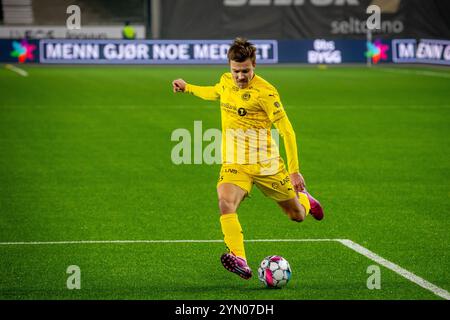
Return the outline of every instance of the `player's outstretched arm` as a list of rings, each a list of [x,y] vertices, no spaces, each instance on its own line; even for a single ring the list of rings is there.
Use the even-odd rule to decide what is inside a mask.
[[[205,100],[218,100],[220,97],[220,87],[219,83],[214,86],[199,86],[193,85],[188,83],[182,79],[177,79],[172,81],[173,91],[175,93],[179,92],[183,92],[190,93]]]

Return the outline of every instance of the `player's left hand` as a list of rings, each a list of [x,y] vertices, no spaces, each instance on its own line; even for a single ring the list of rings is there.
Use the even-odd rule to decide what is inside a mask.
[[[293,186],[295,191],[298,192],[303,191],[305,187],[305,181],[303,177],[300,173],[294,173],[290,174],[290,179],[291,183]]]

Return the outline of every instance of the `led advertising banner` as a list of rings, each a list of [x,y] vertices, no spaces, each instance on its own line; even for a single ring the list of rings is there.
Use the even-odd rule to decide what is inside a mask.
[[[137,40],[40,40],[40,63],[64,63],[105,64],[228,64],[227,53],[231,40],[184,40],[178,41],[168,40],[164,41],[146,40],[141,41]],[[273,40],[253,40],[257,50],[257,59],[259,63],[278,63],[278,52],[277,41]]]
[[[151,40],[70,40],[66,39],[18,40],[0,39],[0,62],[9,63],[79,64],[148,64],[228,64],[227,53],[231,40],[165,40],[161,41]],[[450,40],[412,39],[399,39],[389,40],[375,39],[371,43],[364,40],[345,40],[311,39],[309,40],[252,40],[257,48],[257,64],[294,63],[336,65],[346,63],[365,63],[369,62],[373,64],[390,63],[418,63],[450,65]]]
[[[4,40],[0,39],[0,62],[11,63],[28,63],[39,62],[39,40]]]
[[[385,40],[377,39],[372,42],[368,42],[364,40],[336,40],[317,39],[313,40],[305,40],[291,41],[289,40],[279,41],[279,61],[282,63],[296,63],[321,64],[363,63],[370,61],[374,64],[392,62],[390,51],[391,44],[389,40]]]
[[[367,60],[365,53],[367,49],[366,41],[362,40],[334,40],[316,39],[314,40],[303,40],[293,41],[287,40],[283,41],[279,41],[279,56],[280,62],[287,63],[294,63],[299,62],[311,64],[330,64],[353,63],[365,63]]]
[[[430,63],[435,64],[450,65],[450,41],[446,40],[437,40],[423,39],[418,41],[414,39],[396,39],[392,41],[392,58],[395,63]]]
[[[90,64],[228,64],[227,53],[231,40],[192,40],[188,41],[182,40],[149,41],[105,40],[40,40],[40,62],[55,64],[73,63]],[[365,63],[368,58],[374,57],[374,63],[391,61],[389,53],[390,44],[379,40],[369,44],[363,40],[335,40],[316,39],[312,40],[284,40],[280,41],[272,40],[256,40],[252,41],[257,48],[257,64],[276,63],[299,63],[322,64],[360,63]]]

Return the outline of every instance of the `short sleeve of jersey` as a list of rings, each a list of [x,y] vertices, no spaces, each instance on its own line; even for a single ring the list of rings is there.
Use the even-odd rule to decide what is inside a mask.
[[[280,97],[278,93],[275,89],[267,89],[260,92],[259,98],[259,102],[271,121],[273,123],[281,119],[286,116],[283,105],[282,105]]]

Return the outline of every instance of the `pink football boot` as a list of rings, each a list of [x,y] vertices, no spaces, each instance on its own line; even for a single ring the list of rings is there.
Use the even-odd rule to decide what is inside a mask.
[[[221,261],[224,267],[229,271],[235,273],[241,277],[245,279],[250,279],[252,276],[252,271],[245,260],[243,258],[237,257],[230,253],[226,253],[221,256]]]
[[[309,213],[317,220],[322,220],[324,216],[323,210],[321,205],[319,201],[318,201],[308,193],[306,189],[302,190],[304,191],[300,191],[303,193],[307,196],[311,207]]]

